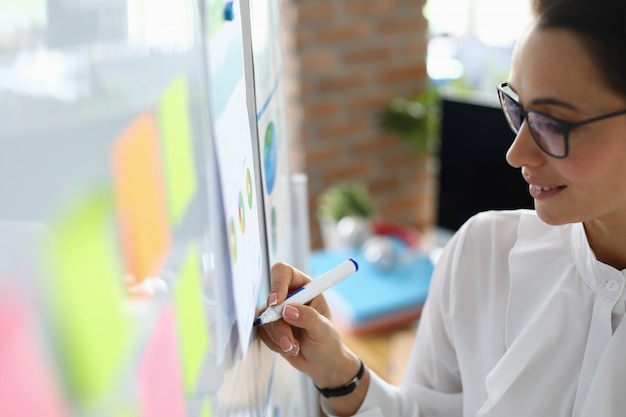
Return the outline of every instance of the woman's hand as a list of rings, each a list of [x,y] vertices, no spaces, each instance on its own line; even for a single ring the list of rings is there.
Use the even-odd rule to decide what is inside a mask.
[[[320,295],[306,305],[288,305],[283,312],[283,319],[262,326],[259,330],[260,337],[269,348],[279,353],[297,369],[309,375],[316,385],[323,388],[332,388],[342,386],[353,378],[359,367],[359,359],[346,348],[331,320],[331,313],[324,297]],[[268,298],[268,305],[275,305],[283,301],[290,292],[303,286],[311,280],[307,275],[287,264],[277,263],[271,269],[272,290]]]

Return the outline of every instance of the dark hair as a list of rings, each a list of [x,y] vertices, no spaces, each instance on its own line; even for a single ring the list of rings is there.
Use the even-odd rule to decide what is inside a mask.
[[[626,98],[626,1],[622,0],[535,0],[533,8],[538,20],[538,28],[561,28],[573,31],[584,41],[584,45],[610,88],[614,88],[617,92]]]

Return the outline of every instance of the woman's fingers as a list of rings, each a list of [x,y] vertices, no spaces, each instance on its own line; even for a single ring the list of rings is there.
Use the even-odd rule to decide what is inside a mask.
[[[303,286],[311,281],[310,277],[290,265],[283,263],[275,263],[271,269],[271,292],[268,298],[268,305],[274,305],[284,301],[288,294],[292,291]]]
[[[317,364],[332,362],[338,351],[341,351],[341,344],[335,328],[330,320],[330,310],[323,296],[318,296],[305,305],[287,305],[282,312],[282,319],[265,325],[259,328],[259,334],[263,342],[272,350],[279,353],[298,369],[307,373],[316,372]],[[282,263],[277,263],[272,268],[271,273],[272,289],[267,302],[268,306],[276,305],[284,301],[289,293],[307,284],[311,279],[305,274],[289,265]]]
[[[323,339],[325,335],[328,335],[329,326],[332,326],[325,317],[315,308],[311,306],[301,305],[287,305],[283,311],[283,320],[288,324],[296,328],[302,329],[306,330],[310,338],[318,340],[319,339]]]

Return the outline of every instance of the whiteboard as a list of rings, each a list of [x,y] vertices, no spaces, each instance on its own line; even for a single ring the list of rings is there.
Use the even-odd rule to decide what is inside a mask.
[[[249,154],[233,206],[222,177],[235,162],[215,145],[226,129],[220,128],[219,88],[226,87],[233,72],[213,72],[220,53],[213,42],[233,20],[225,13],[230,6],[245,16],[248,3],[208,0],[2,0],[0,10],[0,193],[0,338],[12,349],[0,359],[0,368],[5,370],[0,387],[0,415],[11,415],[13,409],[44,416],[115,416],[306,415],[310,407],[306,381],[260,342],[248,324],[267,297],[269,264],[277,259],[289,260],[291,211],[288,162],[280,157],[276,193],[267,190],[267,167],[261,164],[262,148],[258,143],[257,103],[252,62],[243,60],[246,116],[236,116],[241,141],[248,140]],[[249,256],[255,272],[247,298],[241,298],[231,232],[233,226],[249,233],[258,227],[247,246],[240,243],[238,257]],[[245,54],[253,55],[249,29],[239,26],[240,36],[233,38]],[[280,226],[268,237],[271,210],[283,211]],[[248,206],[248,195],[257,196],[259,200]],[[239,204],[248,210],[231,212]],[[286,142],[279,155],[286,155]]]

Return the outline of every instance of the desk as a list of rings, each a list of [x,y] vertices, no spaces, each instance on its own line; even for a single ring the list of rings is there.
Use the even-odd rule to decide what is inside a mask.
[[[393,384],[400,384],[410,353],[415,335],[415,326],[411,325],[384,332],[367,335],[357,336],[346,333],[341,333],[341,336],[346,345],[356,354],[361,357],[366,365],[383,379]]]

